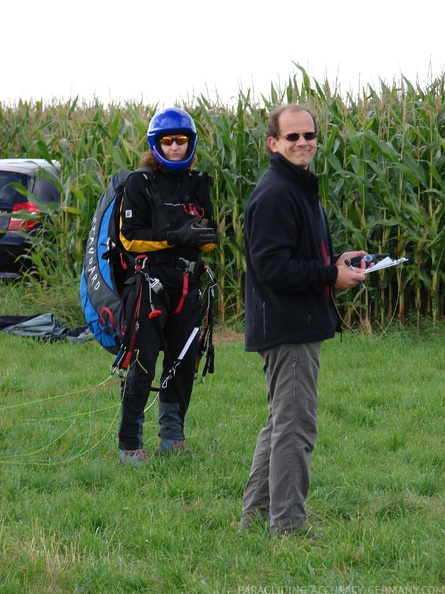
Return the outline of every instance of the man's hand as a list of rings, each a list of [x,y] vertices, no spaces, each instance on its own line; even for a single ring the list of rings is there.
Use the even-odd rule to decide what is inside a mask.
[[[350,263],[353,257],[354,258],[359,257],[367,255],[367,252],[363,251],[349,251],[351,252],[346,252],[341,255],[337,260],[335,263],[336,266],[343,265],[344,265],[346,260],[349,263],[345,265],[350,265]],[[361,261],[360,264],[360,268],[366,268],[365,262]]]
[[[340,290],[345,290],[353,287],[360,283],[365,281],[366,275],[359,271],[366,269],[366,264],[363,258],[360,262],[360,267],[354,267],[350,264],[352,257],[363,256],[368,253],[364,251],[351,251],[343,254],[339,257],[335,264],[337,266],[338,272],[337,280],[334,286]]]

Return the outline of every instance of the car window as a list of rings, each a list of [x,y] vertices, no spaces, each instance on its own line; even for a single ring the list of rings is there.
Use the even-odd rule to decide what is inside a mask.
[[[35,192],[41,201],[45,203],[49,203],[60,204],[60,195],[59,191],[52,181],[48,179],[42,174],[37,178]]]
[[[24,186],[25,190],[29,188],[30,177],[24,174],[13,172],[0,171],[0,204],[4,207],[10,206],[11,207],[16,203],[26,200],[18,190],[9,184],[13,183],[18,183]]]

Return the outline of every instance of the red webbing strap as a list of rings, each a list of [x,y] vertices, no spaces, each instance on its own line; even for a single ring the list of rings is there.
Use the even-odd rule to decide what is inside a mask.
[[[188,280],[189,282],[188,276],[190,275],[186,271],[183,275],[183,284],[182,295],[180,300],[174,313],[175,314],[179,313],[181,310],[186,296],[188,292]]]
[[[125,356],[124,360],[121,366],[121,369],[126,370],[131,363],[133,356],[136,341],[136,337],[139,329],[139,325],[140,309],[142,297],[142,283],[139,288],[138,296],[136,301],[134,317],[132,321],[132,330],[129,338],[129,342]]]

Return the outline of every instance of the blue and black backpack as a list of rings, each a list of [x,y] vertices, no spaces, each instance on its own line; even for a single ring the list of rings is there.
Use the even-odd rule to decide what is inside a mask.
[[[97,341],[110,353],[117,354],[120,348],[123,336],[121,331],[122,319],[122,290],[125,280],[128,263],[124,258],[124,251],[119,249],[119,225],[120,207],[124,188],[131,171],[122,168],[115,174],[99,200],[93,218],[87,241],[80,286],[80,296],[85,320]]]

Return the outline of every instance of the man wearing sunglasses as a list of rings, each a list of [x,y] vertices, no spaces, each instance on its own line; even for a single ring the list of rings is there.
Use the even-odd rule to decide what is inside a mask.
[[[268,519],[271,534],[308,533],[305,503],[309,487],[309,471],[316,435],[317,403],[317,384],[322,340],[332,338],[340,326],[334,303],[334,290],[352,288],[365,279],[359,268],[351,269],[344,261],[366,253],[361,251],[352,251],[335,258],[326,217],[319,199],[317,178],[308,168],[317,150],[317,127],[315,118],[305,106],[287,105],[278,108],[270,114],[266,132],[270,165],[254,190],[246,206],[244,230],[246,266],[245,307],[245,350],[259,352],[263,360],[268,392],[267,399],[269,414],[265,425],[258,437],[249,478],[244,491],[240,528],[247,529],[254,520]]]
[[[141,168],[128,177],[122,201],[120,231],[120,239],[125,250],[143,264],[143,271],[149,282],[143,284],[143,296],[140,307],[135,360],[130,366],[123,389],[122,418],[119,433],[119,456],[121,461],[137,465],[148,460],[149,456],[142,439],[144,412],[154,377],[156,364],[161,349],[165,351],[159,396],[159,441],[155,454],[191,451],[185,443],[184,420],[190,401],[198,352],[198,335],[189,343],[200,320],[201,310],[199,288],[199,279],[204,270],[200,255],[211,250],[216,246],[216,225],[213,219],[210,191],[211,179],[205,174],[195,170],[197,137],[195,124],[188,113],[178,108],[169,108],[156,113],[149,124],[148,133],[149,150],[142,157]],[[173,364],[185,349],[189,345],[171,377],[165,382]],[[149,168],[152,175],[147,175],[143,168]],[[128,283],[134,278],[130,273]]]

